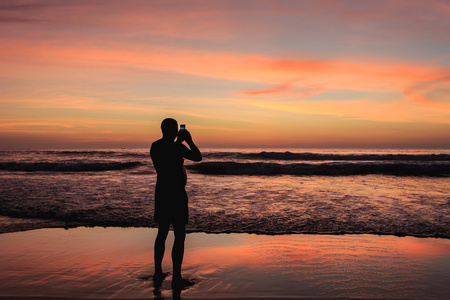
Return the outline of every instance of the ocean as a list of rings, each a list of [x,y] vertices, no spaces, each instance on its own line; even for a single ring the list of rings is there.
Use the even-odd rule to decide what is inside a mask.
[[[315,234],[374,234],[406,236],[450,238],[450,150],[346,149],[202,149],[203,161],[198,163],[186,161],[190,212],[188,232],[282,234],[300,233]],[[149,149],[53,150],[0,150],[0,232],[11,232],[46,227],[109,226],[132,227],[156,227],[153,217],[153,197],[156,175],[149,154]]]

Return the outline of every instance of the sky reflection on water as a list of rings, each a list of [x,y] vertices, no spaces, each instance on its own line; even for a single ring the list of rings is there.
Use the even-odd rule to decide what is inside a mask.
[[[449,294],[448,281],[450,273],[450,240],[443,239],[365,235],[275,235],[190,233],[187,238],[183,275],[197,282],[195,286],[183,292],[182,297],[290,297],[294,296],[311,297],[407,297],[437,299]],[[0,259],[3,263],[0,268],[0,296],[26,296],[139,298],[152,296],[153,288],[150,276],[153,271],[153,241],[156,231],[148,228],[95,228],[59,229],[47,229],[0,235]],[[171,297],[170,275],[161,289],[162,297]],[[163,267],[167,272],[171,269],[170,252],[166,251]],[[170,233],[167,248],[171,249],[172,237]]]

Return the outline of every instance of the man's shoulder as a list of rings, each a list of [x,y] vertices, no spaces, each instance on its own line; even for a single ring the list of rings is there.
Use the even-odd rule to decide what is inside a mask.
[[[180,143],[173,142],[169,142],[165,140],[161,139],[158,140],[152,143],[151,147],[151,151],[171,151],[178,150],[180,147]]]
[[[163,140],[161,139],[154,141],[151,146],[151,148],[156,147],[162,144],[163,142]]]
[[[162,141],[161,139],[156,141],[154,141],[151,145],[150,150],[150,154],[152,157],[154,153],[158,151],[162,148]]]

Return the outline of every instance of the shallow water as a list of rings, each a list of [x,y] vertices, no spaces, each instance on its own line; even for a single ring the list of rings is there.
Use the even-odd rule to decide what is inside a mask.
[[[450,240],[446,239],[361,235],[288,235],[220,234],[191,233],[187,235],[183,275],[197,284],[182,293],[183,298],[287,298],[291,297],[322,298],[350,297],[375,298],[444,299],[450,292],[448,281],[450,277]],[[44,229],[0,235],[0,296],[26,296],[92,298],[151,298],[155,291],[150,275],[153,271],[152,251],[156,230],[147,228],[79,228],[70,230],[56,229]],[[159,291],[164,298],[172,296],[170,275]],[[172,267],[168,250],[162,268],[168,272]],[[171,247],[172,237],[170,233],[167,245]]]

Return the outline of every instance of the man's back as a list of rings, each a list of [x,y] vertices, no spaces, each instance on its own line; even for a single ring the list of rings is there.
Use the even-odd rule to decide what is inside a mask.
[[[157,175],[157,185],[176,189],[185,187],[187,178],[186,177],[186,173],[184,167],[184,160],[182,154],[182,147],[186,147],[184,145],[171,141],[161,139],[156,141],[152,144],[150,153]]]

